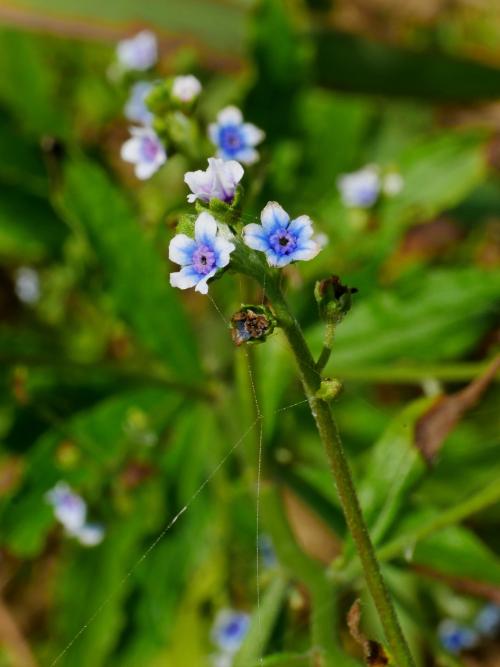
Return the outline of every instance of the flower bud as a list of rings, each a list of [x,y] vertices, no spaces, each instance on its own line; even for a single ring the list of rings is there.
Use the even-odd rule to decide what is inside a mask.
[[[316,283],[314,293],[320,312],[322,318],[330,322],[339,323],[351,308],[351,295],[358,292],[357,288],[351,288],[342,284],[338,276],[333,276]]]
[[[243,306],[241,310],[234,314],[231,319],[231,332],[234,343],[238,346],[247,342],[261,342],[265,341],[266,337],[272,333],[276,324],[275,320],[270,310],[264,306],[258,306],[251,305],[247,306]]]
[[[320,386],[316,393],[316,397],[320,399],[328,401],[336,398],[342,389],[342,385],[338,379],[332,378],[324,378],[321,382]]]

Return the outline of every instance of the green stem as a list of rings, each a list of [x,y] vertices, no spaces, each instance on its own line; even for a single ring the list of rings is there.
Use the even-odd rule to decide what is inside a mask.
[[[316,396],[320,383],[320,377],[311,354],[298,323],[291,313],[277,281],[268,279],[266,291],[274,308],[277,319],[285,334],[295,356],[304,390],[329,460],[336,483],[339,496],[349,529],[355,543],[362,564],[367,585],[376,607],[385,633],[389,648],[398,667],[414,667],[414,663],[404,637],[392,602],[383,578],[370,537],[367,530],[339,434],[328,403]]]
[[[336,327],[335,323],[327,320],[325,327],[325,331],[324,338],[323,347],[317,362],[316,365],[318,372],[320,372],[324,369],[330,358],[332,350]]]

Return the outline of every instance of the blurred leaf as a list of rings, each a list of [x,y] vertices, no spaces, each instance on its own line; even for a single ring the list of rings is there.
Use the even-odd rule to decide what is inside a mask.
[[[398,167],[404,180],[403,190],[396,196],[385,200],[381,212],[381,219],[388,232],[394,227],[399,228],[413,221],[424,221],[447,209],[457,205],[484,179],[486,172],[486,156],[484,135],[467,133],[450,133],[418,143],[404,151],[398,158]]]
[[[466,101],[498,98],[500,91],[500,70],[492,67],[437,52],[418,52],[380,43],[337,31],[323,31],[316,34],[316,67],[320,83],[339,90],[397,96],[422,97],[440,101]]]
[[[269,585],[262,597],[260,607],[256,610],[252,616],[250,627],[234,660],[234,667],[246,667],[261,657],[272,634],[276,621],[278,615],[283,605],[288,585],[287,581],[283,576],[277,575]]]
[[[200,383],[200,368],[195,342],[178,298],[178,292],[168,285],[167,272],[167,263],[161,259],[142,232],[125,199],[113,185],[102,169],[90,162],[74,161],[67,166],[63,200],[63,205],[69,217],[84,227],[99,258],[110,283],[110,290],[118,311],[130,323],[139,339],[179,377],[188,378],[194,386]]]
[[[365,468],[366,472],[358,487],[358,491],[367,523],[371,530],[372,538],[376,544],[384,537],[406,501],[410,490],[426,471],[424,459],[415,442],[415,426],[417,421],[433,402],[433,398],[425,398],[413,402],[402,411],[390,424],[382,436],[374,445],[371,451]]]
[[[17,188],[6,188],[0,185],[0,259],[10,262],[20,262],[35,263],[47,258],[58,254],[67,235],[67,228],[58,218],[53,210],[46,200]]]
[[[115,470],[127,454],[129,439],[126,429],[128,416],[131,410],[140,410],[148,414],[152,429],[158,429],[168,423],[173,411],[177,409],[181,399],[176,395],[161,389],[138,389],[118,394],[80,413],[63,423],[57,423],[34,443],[28,455],[25,482],[18,495],[2,508],[1,522],[3,538],[13,552],[22,555],[34,555],[41,550],[48,531],[55,523],[51,509],[44,499],[45,493],[62,477],[76,488],[83,488],[83,495],[90,500],[89,493],[97,494],[102,484],[108,482],[109,470]],[[65,440],[73,441],[79,456],[78,469],[64,470],[57,458],[57,447]]]
[[[434,534],[417,545],[412,557],[412,563],[427,568],[438,576],[441,572],[445,578],[454,577],[472,582],[484,583],[494,587],[500,597],[500,559],[468,529],[458,526],[453,526],[442,530]],[[469,592],[474,592],[473,583]]]
[[[195,47],[197,38],[212,48],[230,53],[240,52],[244,41],[244,32],[245,4],[243,0],[224,5],[213,1],[195,0],[187,4],[179,0],[171,0],[167,3],[144,3],[139,0],[109,0],[105,3],[94,0],[88,0],[83,4],[75,0],[21,0],[19,4],[38,18],[37,14],[41,14],[47,23],[52,18],[55,29],[65,29],[71,32],[86,33],[90,37],[101,32],[112,37],[118,35],[118,29],[113,30],[113,25],[150,23],[153,28],[167,30],[166,41],[169,37],[177,48],[176,34],[183,33],[183,44]],[[220,57],[208,52],[208,56],[220,64]]]
[[[55,69],[49,62],[46,54],[37,40],[31,35],[2,28],[0,32],[0,102],[4,103],[26,128],[29,132],[37,135],[50,134],[58,136],[64,135],[66,130],[66,121],[62,107],[57,101],[56,88]]]

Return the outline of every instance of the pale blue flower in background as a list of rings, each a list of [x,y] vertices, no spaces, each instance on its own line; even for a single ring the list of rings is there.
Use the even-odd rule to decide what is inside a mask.
[[[82,545],[90,547],[99,545],[104,538],[105,534],[104,528],[101,524],[91,523],[85,524],[78,530],[72,533],[73,536],[77,538]]]
[[[205,295],[208,291],[208,280],[214,276],[218,270],[229,264],[231,254],[235,248],[234,244],[220,234],[216,220],[207,212],[202,212],[198,217],[195,223],[195,238],[193,239],[184,234],[178,234],[171,241],[169,247],[169,259],[182,267],[180,271],[170,274],[170,284],[184,290],[195,286],[195,290]]]
[[[269,265],[275,267],[282,267],[295,261],[302,260],[309,260],[315,257],[321,249],[321,245],[312,237],[314,233],[311,220],[308,215],[303,215],[293,220],[277,202],[269,202],[261,213],[261,225],[253,223],[243,227],[243,240],[251,248],[265,253]]]
[[[476,619],[475,625],[477,630],[482,634],[486,636],[493,637],[500,633],[500,605],[492,603],[482,608]]]
[[[65,529],[68,535],[75,538],[84,546],[96,546],[103,540],[105,533],[104,527],[99,524],[91,524],[86,522],[87,514],[87,506],[83,498],[74,492],[67,483],[60,481],[50,490],[46,493],[45,498],[48,503],[52,506],[55,517]]]
[[[85,501],[77,494],[73,491],[69,485],[64,482],[60,481],[46,494],[46,500],[52,507],[56,518],[64,527],[67,531],[71,533],[81,528],[84,524],[86,519],[87,507]]]
[[[252,164],[258,161],[259,155],[255,148],[265,137],[264,132],[253,124],[244,122],[241,111],[232,105],[224,109],[218,114],[216,123],[210,124],[209,129],[209,136],[211,140],[218,149],[217,156],[227,160],[233,159],[246,164]]]
[[[156,133],[150,128],[144,128],[132,127],[130,130],[132,136],[122,145],[121,154],[122,159],[135,165],[135,174],[138,179],[145,180],[151,177],[167,160],[167,155],[162,143]]]
[[[38,272],[33,268],[25,266],[21,266],[16,269],[14,277],[15,279],[15,292],[20,301],[29,305],[35,304],[39,301],[41,292],[40,287],[40,281]]]
[[[244,174],[244,169],[239,163],[233,160],[225,161],[221,159],[213,158],[208,158],[208,167],[205,171],[201,170],[186,173],[184,179],[186,183],[193,192],[187,196],[188,201],[192,203],[198,199],[206,203],[213,199],[217,199],[230,204],[233,200],[239,183]]]
[[[337,185],[341,194],[341,198],[345,206],[350,207],[369,208],[375,203],[379,196],[381,189],[381,181],[378,168],[375,166],[369,165],[360,170],[347,174],[341,175],[337,180]]]
[[[215,654],[211,656],[211,661],[212,667],[232,667],[234,660],[234,656],[232,653],[220,652],[222,653]]]
[[[278,563],[276,554],[272,540],[269,535],[265,534],[261,534],[259,537],[259,550],[264,566],[268,568],[274,568]]]
[[[172,84],[172,96],[181,102],[188,103],[194,100],[200,93],[202,89],[200,81],[193,75],[180,75],[175,77]]]
[[[445,649],[454,654],[458,654],[463,650],[471,648],[475,646],[478,640],[478,633],[471,628],[458,623],[451,619],[445,619],[439,624],[438,633],[441,643]]]
[[[158,61],[158,47],[156,35],[148,30],[143,30],[131,38],[122,40],[118,43],[116,51],[118,62],[124,70],[131,70],[144,71],[150,69]]]
[[[155,84],[148,81],[139,81],[132,85],[129,97],[124,109],[124,113],[127,119],[133,122],[139,123],[143,125],[149,125],[152,123],[154,116],[148,108],[145,100]]]
[[[223,609],[218,613],[213,626],[211,636],[214,643],[223,651],[229,654],[235,653],[239,650],[251,623],[249,614],[229,609]]]

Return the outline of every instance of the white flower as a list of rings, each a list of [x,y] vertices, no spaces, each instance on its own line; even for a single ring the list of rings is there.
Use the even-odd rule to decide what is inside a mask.
[[[158,60],[158,49],[156,36],[150,30],[143,30],[133,37],[119,42],[116,51],[118,60],[123,69],[128,70],[137,70],[142,71],[147,70],[153,66]]]
[[[207,202],[215,198],[230,204],[234,198],[237,186],[244,173],[243,167],[237,162],[233,160],[225,161],[221,159],[213,158],[208,158],[208,168],[204,171],[200,170],[186,173],[184,179],[192,192],[187,198],[189,202],[193,202],[197,199]]]
[[[235,245],[218,233],[218,226],[216,220],[207,212],[202,212],[198,217],[195,223],[195,238],[193,239],[184,234],[177,234],[171,241],[169,247],[169,259],[182,267],[180,271],[170,274],[170,282],[172,286],[181,289],[195,288],[195,290],[203,294],[208,292],[208,280],[214,276],[219,269],[229,265],[230,255],[235,249]]]
[[[172,86],[172,95],[183,103],[188,103],[194,100],[200,93],[202,89],[200,81],[194,75],[182,75],[174,78]]]
[[[152,129],[132,127],[130,130],[132,137],[124,143],[121,150],[121,155],[122,159],[135,165],[135,174],[139,179],[144,180],[149,178],[166,162],[167,156],[166,152],[160,139]]]
[[[381,187],[379,172],[375,166],[368,165],[362,169],[355,172],[343,175],[338,178],[337,184],[340,191],[342,200],[345,206],[352,207],[368,208],[372,206],[378,198]]]
[[[227,160],[235,159],[245,164],[254,164],[260,156],[254,147],[260,143],[265,137],[265,133],[253,124],[244,122],[241,111],[232,105],[222,110],[217,117],[217,123],[209,124],[209,136],[214,145],[218,147],[218,156]]]
[[[19,299],[23,302],[31,305],[37,303],[40,297],[40,282],[38,273],[35,269],[21,265],[15,272],[15,292]]]
[[[400,193],[404,186],[404,180],[402,176],[397,172],[390,172],[385,175],[383,182],[383,192],[388,196],[394,196]]]
[[[98,524],[86,524],[71,533],[83,546],[93,547],[91,546],[96,546],[101,543],[105,535],[105,531],[102,525]]]
[[[133,84],[129,97],[124,109],[124,114],[128,120],[145,125],[150,125],[154,117],[153,115],[146,105],[146,98],[154,86],[153,83],[146,81],[140,81]]]

